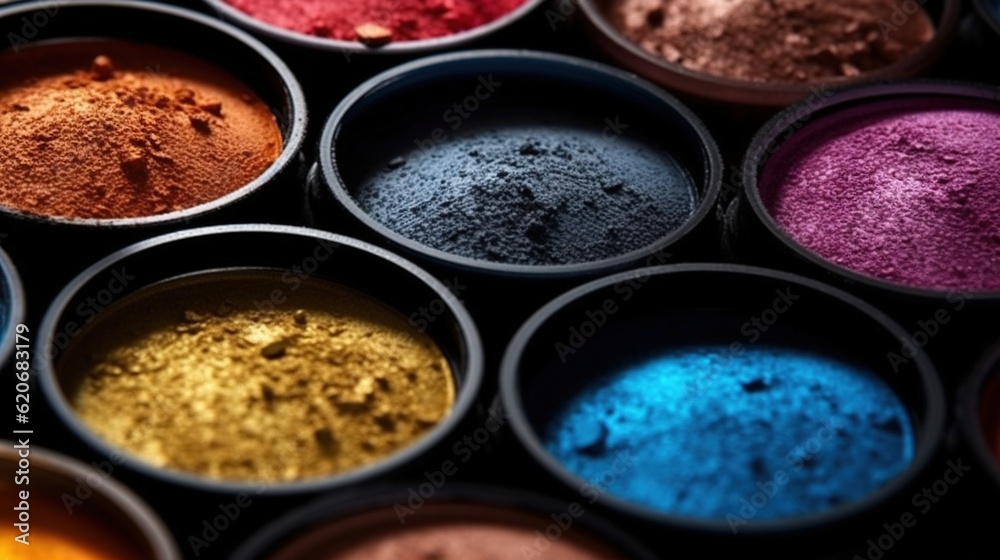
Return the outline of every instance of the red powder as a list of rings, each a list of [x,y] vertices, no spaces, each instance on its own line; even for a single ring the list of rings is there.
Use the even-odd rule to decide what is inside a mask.
[[[232,6],[263,22],[295,32],[326,38],[351,41],[359,40],[371,44],[385,44],[385,39],[375,42],[366,40],[365,33],[376,26],[390,32],[392,41],[410,41],[445,36],[469,30],[500,18],[523,4],[526,0],[225,0]]]

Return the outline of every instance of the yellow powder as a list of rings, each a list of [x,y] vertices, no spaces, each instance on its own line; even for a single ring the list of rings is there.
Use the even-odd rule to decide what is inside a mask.
[[[412,444],[447,415],[454,404],[454,378],[447,360],[433,340],[410,325],[402,314],[360,293],[326,281],[282,282],[280,273],[271,271],[206,273],[149,287],[110,307],[73,340],[56,368],[70,401],[83,422],[109,442],[157,466],[220,479],[250,481],[292,481],[325,476],[373,463]],[[279,290],[278,305],[269,304],[274,290]]]

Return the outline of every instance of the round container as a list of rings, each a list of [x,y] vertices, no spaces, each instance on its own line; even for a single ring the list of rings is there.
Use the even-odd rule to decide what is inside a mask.
[[[847,84],[918,76],[933,65],[945,49],[957,27],[961,12],[961,2],[957,0],[926,0],[918,3],[928,14],[935,25],[935,37],[911,56],[878,70],[862,73],[857,77],[807,82],[755,82],[720,76],[692,70],[649,53],[626,37],[610,22],[605,14],[611,0],[581,0],[579,4],[586,20],[592,40],[605,54],[622,66],[669,89],[697,99],[719,103],[768,108],[783,107],[799,101],[816,92]]]
[[[276,55],[246,33],[204,15],[171,6],[142,2],[109,0],[84,2],[45,4],[20,4],[0,9],[0,30],[4,35],[25,33],[25,17],[36,29],[21,48],[47,41],[80,38],[102,38],[128,40],[176,50],[228,70],[270,106],[283,138],[283,148],[277,160],[253,181],[223,197],[195,207],[153,216],[121,219],[69,219],[31,215],[6,209],[0,210],[0,223],[10,231],[18,231],[18,236],[12,236],[8,248],[16,262],[36,261],[41,253],[59,257],[59,267],[32,266],[28,284],[42,288],[60,286],[79,266],[139,238],[194,225],[243,221],[252,216],[262,220],[286,220],[301,211],[301,199],[296,196],[293,183],[300,168],[299,155],[306,133],[306,110],[303,92],[291,71]]]
[[[13,473],[19,469],[19,461],[26,459],[30,462],[30,484],[19,485],[14,479],[4,481],[2,490],[12,493],[5,505],[15,509],[21,500],[20,492],[28,491],[29,545],[25,547],[29,558],[43,558],[46,548],[51,556],[68,553],[65,542],[98,541],[88,543],[101,548],[90,553],[104,552],[110,558],[147,558],[153,560],[180,560],[182,556],[168,529],[148,505],[126,487],[107,474],[107,462],[88,465],[60,454],[34,446],[20,447],[18,441],[2,440],[0,444],[0,464],[5,472]],[[9,541],[5,538],[4,547],[20,547],[25,545],[12,542],[18,531],[16,527]],[[112,550],[129,552],[131,556],[110,556]],[[15,515],[10,515],[11,523],[17,522]],[[116,541],[101,540],[111,538]]]
[[[623,371],[666,351],[709,345],[724,347],[733,359],[758,348],[788,348],[865,370],[881,379],[906,410],[913,435],[912,461],[869,493],[807,514],[760,515],[734,507],[745,523],[717,515],[681,515],[617,496],[618,488],[635,488],[629,469],[612,462],[614,450],[631,446],[627,437],[604,430],[605,446],[592,448],[596,460],[606,461],[614,476],[598,477],[604,488],[599,500],[608,510],[649,528],[650,533],[697,541],[699,546],[725,554],[757,545],[773,550],[777,539],[814,548],[821,538],[832,547],[842,544],[833,541],[853,529],[877,527],[887,512],[909,499],[907,491],[933,463],[942,441],[946,406],[940,383],[929,359],[920,351],[900,362],[889,359],[905,332],[883,313],[853,296],[809,279],[766,269],[727,265],[669,265],[622,273],[597,280],[563,294],[539,310],[520,329],[508,347],[501,368],[500,395],[517,441],[527,450],[527,454],[566,489],[575,491],[595,482],[573,472],[546,446],[544,433],[562,403],[613,371]],[[795,466],[760,455],[768,464],[751,471],[759,482],[780,476],[772,468],[777,462],[790,479]],[[806,460],[822,452],[788,434],[774,435],[789,451],[801,447],[812,453],[794,455],[795,461]],[[700,393],[713,386],[712,375],[689,382],[694,391],[686,402],[698,402]],[[764,379],[742,384],[747,395],[770,388]],[[642,468],[643,454],[629,450],[633,470]],[[608,402],[609,411],[632,411],[632,404]],[[752,495],[760,489],[751,483],[744,493],[747,500],[760,501]],[[715,454],[698,455],[699,464],[710,464]],[[644,495],[656,497],[658,491],[649,487]],[[792,546],[798,557],[804,557],[803,550]],[[717,492],[713,476],[710,491]],[[678,474],[663,474],[667,481]]]
[[[997,39],[1000,39],[1000,4],[995,0],[973,0],[973,5],[982,19],[989,27],[996,36]]]
[[[962,21],[961,30],[962,49],[960,53],[959,66],[966,79],[991,83],[1000,83],[1000,71],[995,65],[979,63],[983,56],[989,57],[993,53],[1000,51],[1000,5],[994,0],[973,0],[971,3],[974,8]]]
[[[735,184],[726,186],[727,190],[740,192],[727,209],[726,243],[739,260],[810,274],[844,287],[865,297],[878,300],[884,308],[906,324],[907,328],[917,328],[916,321],[931,321],[940,310],[951,316],[964,311],[962,315],[1000,301],[1000,291],[978,291],[970,289],[928,289],[886,280],[839,265],[806,248],[780,226],[763,200],[759,185],[761,172],[772,156],[784,145],[794,146],[800,134],[806,134],[814,122],[830,115],[843,114],[868,104],[932,97],[962,101],[1000,101],[1000,88],[958,83],[920,81],[883,84],[850,88],[830,94],[824,99],[796,105],[778,114],[765,125],[753,140]],[[974,323],[962,320],[961,324],[970,328],[947,326],[948,338],[957,344],[964,344],[963,339],[969,336],[976,340],[991,334],[974,327]]]
[[[246,541],[231,558],[232,560],[325,558],[331,549],[359,535],[353,542],[376,541],[382,534],[389,538],[406,530],[412,535],[416,527],[434,527],[436,522],[460,522],[523,526],[539,531],[540,536],[533,534],[508,542],[511,557],[530,556],[532,549],[542,557],[556,553],[549,548],[564,538],[577,546],[586,545],[596,559],[604,552],[635,560],[651,560],[657,557],[630,536],[590,511],[586,504],[576,503],[577,508],[570,510],[572,503],[510,489],[451,483],[437,490],[435,494],[410,514],[404,511],[403,524],[399,521],[397,504],[405,505],[409,495],[406,487],[368,489],[363,493],[359,491],[349,497],[325,498],[290,513]],[[484,543],[482,551],[497,554],[501,552]],[[560,517],[563,527],[554,524],[553,516]],[[547,529],[554,538],[544,536]]]
[[[431,57],[394,68],[359,86],[340,104],[328,120],[321,137],[318,162],[310,176],[313,223],[326,228],[353,228],[360,235],[398,251],[450,279],[458,278],[469,287],[461,295],[477,313],[495,314],[498,320],[511,319],[505,329],[522,321],[516,314],[530,310],[571,283],[629,266],[661,264],[686,253],[702,258],[713,253],[716,232],[710,216],[721,182],[720,154],[706,128],[685,106],[649,83],[597,63],[559,55],[520,51],[477,51]],[[563,127],[573,126],[589,150],[605,150],[608,159],[635,157],[631,141],[651,153],[668,155],[692,184],[694,208],[676,228],[626,252],[583,262],[534,264],[508,257],[486,260],[422,243],[395,231],[364,210],[354,196],[366,179],[387,169],[408,173],[455,146],[482,140],[485,151],[496,150],[511,138],[551,136],[563,142],[573,138]],[[525,144],[509,155],[514,174],[534,166],[555,166],[556,140],[544,139],[538,148]],[[554,204],[555,187],[532,194],[540,179],[524,179],[526,206],[511,209],[531,220],[537,204]],[[596,197],[612,197],[632,177],[606,163],[579,171],[584,178],[601,172],[627,181],[602,186]],[[566,224],[586,222],[587,218],[568,216],[562,208],[554,211]],[[510,298],[512,281],[531,286]],[[657,197],[675,187],[656,183]],[[656,181],[669,172],[658,160]],[[476,169],[500,168],[501,164],[476,163]],[[512,239],[519,224],[501,234]],[[506,339],[510,331],[499,330],[494,339]],[[530,159],[539,154],[548,159],[538,165]],[[505,211],[493,210],[497,218],[509,215]],[[581,234],[604,242],[590,231]],[[639,208],[629,206],[625,211],[638,214]],[[573,187],[584,189],[580,178]]]
[[[448,50],[454,50],[472,45],[497,34],[518,23],[544,3],[546,0],[526,0],[514,10],[490,22],[459,33],[427,39],[391,42],[376,46],[368,46],[358,41],[339,40],[304,34],[273,25],[251,16],[222,0],[205,0],[206,4],[213,9],[224,19],[232,22],[260,37],[302,49],[322,52],[332,55],[342,55],[349,64],[353,56],[360,55],[410,57]],[[392,11],[391,2],[387,10]]]
[[[965,447],[971,451],[979,471],[978,478],[991,485],[996,494],[1000,494],[1000,344],[993,346],[978,363],[959,396],[959,422],[965,442]]]
[[[468,422],[484,374],[480,338],[470,317],[454,296],[441,284],[416,266],[383,250],[346,237],[300,228],[269,225],[237,225],[202,228],[157,237],[122,249],[91,266],[65,287],[50,307],[36,336],[35,366],[41,390],[51,404],[57,418],[87,445],[107,456],[114,447],[83,422],[67,398],[59,368],[61,353],[81,330],[113,302],[162,281],[209,271],[242,271],[263,269],[282,274],[280,286],[260,297],[277,309],[308,278],[326,279],[369,296],[409,317],[426,305],[439,311],[434,321],[420,327],[438,345],[453,373],[455,392],[452,410],[417,440],[372,463],[331,475],[283,482],[279,480],[234,480],[157,467],[124,449],[124,464],[132,471],[174,487],[229,494],[244,492],[265,497],[297,495],[343,487],[409,468],[449,441],[452,433]],[[264,357],[272,357],[265,348]]]
[[[23,289],[16,268],[5,252],[0,248],[0,345],[0,369],[5,368],[14,351],[16,343],[16,326],[24,321],[25,313],[25,303]]]

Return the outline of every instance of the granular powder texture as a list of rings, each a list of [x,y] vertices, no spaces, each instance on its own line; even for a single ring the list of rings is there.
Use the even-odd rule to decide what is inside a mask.
[[[985,101],[930,97],[869,103],[825,117],[795,133],[780,147],[763,168],[759,183],[762,201],[779,226],[797,242],[827,260],[861,274],[912,287],[937,290],[994,291],[1000,289],[1000,105]]]
[[[902,21],[893,12],[899,9],[897,0],[842,0],[834,2],[823,0],[613,0],[609,6],[608,18],[626,37],[648,52],[691,70],[739,80],[778,82],[802,82],[849,77],[886,67],[912,54],[932,39],[935,27],[922,7]]]
[[[376,220],[401,235],[438,250],[475,259],[505,263],[543,265],[588,262],[614,257],[652,244],[684,224],[693,213],[696,204],[693,180],[670,154],[625,136],[609,141],[593,130],[557,125],[509,125],[491,128],[486,127],[453,137],[438,146],[393,159],[366,179],[354,193],[358,205]]]
[[[469,30],[495,20],[518,8],[526,0],[226,0],[230,5],[263,22],[299,33],[340,40],[369,42],[373,34],[382,37],[387,31],[389,39],[379,39],[372,47],[391,41],[408,41],[441,37]]]
[[[193,207],[219,198],[253,181],[276,160],[282,149],[282,137],[272,112],[252,91],[228,74],[193,57],[153,46],[110,40],[87,40],[40,45],[0,56],[0,187],[0,204],[24,212],[56,217],[112,219],[150,216]]]
[[[454,383],[449,363],[433,341],[410,325],[404,316],[369,297],[325,281],[306,279],[290,291],[278,272],[210,273],[146,289],[102,313],[67,349],[57,369],[80,420],[108,441],[156,466],[227,480],[291,481],[326,476],[376,462],[418,440],[449,413],[454,401]],[[271,306],[270,294],[280,285],[287,302]]]
[[[817,514],[864,498],[903,471],[913,459],[915,441],[908,412],[889,386],[877,376],[854,365],[824,355],[782,347],[754,346],[735,356],[727,346],[681,347],[606,375],[580,388],[574,397],[560,407],[543,430],[546,448],[570,470],[584,480],[597,481],[616,460],[627,456],[629,466],[607,490],[616,496],[672,515],[729,521],[737,532],[742,522]],[[753,500],[755,513],[747,513],[743,503]],[[770,488],[763,500],[753,495]]]

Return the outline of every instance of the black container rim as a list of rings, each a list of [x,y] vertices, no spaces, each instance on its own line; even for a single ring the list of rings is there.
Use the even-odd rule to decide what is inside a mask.
[[[7,364],[8,359],[14,353],[17,334],[26,334],[16,332],[17,325],[23,323],[26,314],[25,293],[15,265],[6,252],[0,249],[0,288],[5,292],[2,297],[6,299],[8,305],[1,320],[4,328],[0,337],[0,368]]]
[[[500,395],[516,438],[536,461],[568,487],[577,488],[586,482],[568,470],[546,450],[529,421],[520,393],[521,374],[519,364],[525,350],[538,330],[558,312],[583,297],[621,282],[633,279],[640,273],[653,277],[677,274],[720,274],[737,276],[750,276],[800,285],[838,300],[866,315],[899,341],[908,336],[903,328],[880,310],[853,295],[818,281],[786,272],[742,265],[707,263],[666,265],[621,273],[595,280],[568,291],[549,302],[528,319],[513,337],[504,354],[500,369]],[[601,497],[602,502],[616,511],[655,524],[719,537],[736,538],[770,537],[781,538],[791,533],[801,533],[830,526],[866,511],[901,492],[927,469],[943,439],[947,407],[942,384],[931,361],[919,348],[914,359],[925,399],[925,421],[918,432],[917,441],[922,442],[907,468],[880,488],[861,499],[821,513],[772,521],[757,521],[740,528],[739,535],[734,535],[727,521],[704,520],[667,514],[608,494]]]
[[[1000,342],[996,342],[982,357],[973,368],[971,376],[960,391],[958,421],[966,441],[979,461],[989,472],[998,489],[1000,489],[1000,459],[990,450],[979,415],[982,408],[983,391],[992,383],[1000,383]]]
[[[786,96],[790,92],[800,97],[834,87],[886,79],[898,69],[907,65],[914,65],[931,59],[948,44],[958,27],[962,11],[961,0],[942,0],[944,8],[940,22],[935,27],[934,37],[909,56],[889,66],[861,74],[857,79],[830,79],[805,82],[758,82],[729,78],[689,69],[680,64],[670,62],[649,53],[625,37],[610,23],[598,4],[603,0],[576,0],[591,25],[619,48],[648,64],[658,67],[693,81],[700,82],[709,87],[751,92],[760,99],[765,99],[769,96]],[[928,0],[918,0],[922,4]]]
[[[350,57],[354,55],[420,55],[442,50],[458,48],[477,41],[517,22],[549,0],[525,0],[520,6],[498,18],[484,24],[461,32],[433,38],[407,41],[394,41],[380,47],[369,47],[357,41],[350,41],[318,37],[282,28],[262,21],[234,7],[224,0],[202,0],[215,10],[222,19],[232,21],[258,35],[283,42],[287,44],[318,51],[343,54],[347,62],[351,62]]]
[[[382,484],[377,486],[355,488],[351,494],[325,496],[293,510],[267,525],[243,544],[230,556],[228,560],[255,560],[261,557],[261,552],[272,552],[278,545],[286,543],[317,525],[337,522],[354,515],[376,510],[383,507],[390,509],[409,488],[401,484]],[[566,503],[552,496],[494,484],[454,482],[437,489],[432,499],[434,504],[465,504],[538,514],[541,518],[566,509]],[[574,521],[574,528],[578,521],[585,528],[587,535],[634,560],[656,560],[656,556],[644,545],[602,515],[590,511]]]
[[[418,441],[374,463],[328,476],[287,483],[269,482],[262,487],[254,486],[252,482],[217,480],[183,472],[158,468],[130,454],[127,450],[115,448],[88,428],[77,418],[62,392],[52,362],[38,357],[44,352],[36,352],[35,369],[39,384],[55,415],[74,435],[106,456],[116,452],[122,454],[128,467],[150,478],[176,485],[203,491],[228,494],[253,491],[257,495],[286,496],[325,491],[358,483],[399,468],[424,454],[451,434],[472,410],[484,377],[484,359],[481,339],[472,317],[454,294],[436,278],[415,264],[382,248],[345,236],[302,227],[267,224],[237,224],[197,228],[166,234],[136,243],[114,252],[87,268],[67,284],[53,299],[41,322],[36,338],[43,343],[50,341],[73,296],[95,276],[122,259],[137,253],[180,241],[215,235],[268,233],[322,240],[355,249],[386,261],[413,276],[433,290],[455,316],[457,327],[465,346],[467,364],[465,368],[466,377],[449,414]]]
[[[689,108],[664,90],[635,75],[604,64],[576,57],[532,50],[488,49],[435,55],[397,66],[379,74],[357,87],[340,102],[327,121],[320,137],[318,159],[319,177],[341,206],[375,234],[406,250],[436,263],[460,270],[510,277],[537,279],[565,279],[611,272],[678,243],[711,216],[721,188],[722,178],[721,154],[707,127]],[[464,257],[426,246],[397,233],[375,220],[355,202],[333,162],[333,140],[338,134],[343,121],[357,103],[378,89],[409,75],[418,74],[428,69],[471,60],[485,64],[495,60],[520,60],[543,64],[566,66],[605,77],[649,96],[680,116],[700,140],[705,161],[706,187],[697,208],[682,225],[650,245],[613,257],[596,261],[556,265],[533,265],[502,263]]]
[[[777,138],[792,127],[808,128],[810,120],[817,115],[827,116],[844,110],[857,103],[871,103],[895,97],[949,97],[992,100],[1000,104],[1000,86],[958,81],[922,79],[857,85],[832,91],[822,98],[811,98],[787,108],[773,117],[754,135],[742,165],[743,191],[755,215],[770,233],[799,257],[824,270],[853,282],[891,293],[898,293],[928,301],[940,300],[953,290],[935,290],[894,283],[857,272],[829,261],[800,244],[782,229],[764,205],[758,186],[758,173],[767,158],[787,141],[794,142],[794,132],[778,143]],[[963,293],[969,300],[1000,301],[1000,290]]]
[[[142,11],[186,20],[211,29],[239,42],[265,60],[285,88],[289,103],[289,134],[283,137],[283,146],[279,157],[254,180],[223,196],[203,204],[172,212],[150,216],[104,219],[87,218],[79,219],[33,214],[0,205],[0,213],[22,220],[39,223],[85,228],[101,228],[128,229],[182,223],[220,209],[248,196],[270,182],[296,159],[306,139],[307,125],[307,112],[305,94],[297,79],[285,62],[260,41],[236,27],[191,10],[165,4],[130,0],[52,0],[58,9],[114,8]],[[36,12],[47,6],[47,2],[26,2],[0,8],[0,20]],[[192,52],[186,52],[192,56],[198,56]]]
[[[182,556],[175,540],[167,527],[146,502],[128,487],[109,476],[93,489],[135,523],[147,545],[151,547],[155,555],[152,560],[180,560]],[[32,447],[30,451],[32,467],[59,476],[63,476],[69,479],[85,480],[94,475],[94,471],[76,459],[49,449]],[[0,440],[11,445],[0,445],[0,460],[7,459],[17,461],[18,455],[13,448],[13,440]]]
[[[973,5],[981,17],[990,27],[997,36],[1000,37],[1000,5],[994,0],[991,7],[991,0],[973,0]]]

